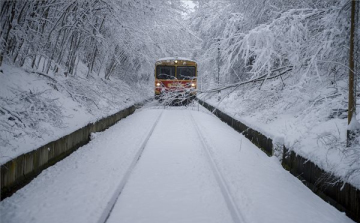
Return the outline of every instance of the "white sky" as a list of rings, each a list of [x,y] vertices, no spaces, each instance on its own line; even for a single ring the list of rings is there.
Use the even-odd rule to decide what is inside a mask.
[[[182,1],[188,8],[193,10],[196,5],[192,0],[182,0]]]
[[[185,6],[188,10],[188,12],[183,14],[186,19],[187,15],[195,10],[196,3],[193,2],[195,1],[189,0],[181,0]]]

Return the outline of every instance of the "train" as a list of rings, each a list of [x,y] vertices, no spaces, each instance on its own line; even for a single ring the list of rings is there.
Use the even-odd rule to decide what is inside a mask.
[[[196,97],[197,89],[197,63],[193,60],[185,58],[175,57],[169,57],[167,58],[162,58],[157,60],[155,64],[155,69],[154,73],[155,77],[155,99],[177,105],[189,103],[191,101]]]

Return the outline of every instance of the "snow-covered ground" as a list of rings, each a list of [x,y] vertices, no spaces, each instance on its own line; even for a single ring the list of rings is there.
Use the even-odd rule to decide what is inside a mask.
[[[104,132],[93,135],[92,141],[58,163],[44,171],[28,185],[0,203],[1,222],[72,222],[83,223],[99,222],[111,212],[107,222],[236,222],[240,219],[248,223],[277,222],[328,222],[340,223],[352,222],[349,218],[322,200],[314,194],[297,179],[284,170],[275,157],[268,157],[243,136],[200,107],[192,106],[186,109],[182,107],[166,109],[160,106],[146,107],[126,118]],[[137,154],[143,146],[144,151],[133,169],[132,163],[137,160]]]
[[[273,80],[269,80],[262,84],[258,83],[241,86],[235,90],[232,89],[221,92],[220,101],[218,93],[202,94],[198,97],[216,107],[224,112],[254,129],[273,139],[278,145],[284,145],[289,149],[293,150],[298,154],[312,161],[324,170],[350,183],[360,189],[360,155],[359,150],[360,146],[357,144],[349,148],[346,147],[347,118],[346,103],[348,95],[347,88],[347,79],[337,80],[336,84],[335,82],[314,80],[304,84],[301,88],[295,84],[300,81],[300,77],[292,76],[284,78],[283,83],[281,79]],[[281,158],[282,146],[279,146],[280,150],[274,152]],[[356,119],[360,120],[360,114],[358,114]]]
[[[5,64],[1,65],[0,80],[0,165],[22,154],[33,150],[51,141],[55,140],[76,130],[100,119],[106,117],[145,99],[150,97],[152,92],[148,85],[144,86],[137,84],[130,85],[122,81],[115,77],[110,80],[105,80],[94,74],[86,77],[88,69],[80,62],[76,75],[65,77],[61,72],[54,74],[53,72],[46,75],[36,70],[28,70]]]

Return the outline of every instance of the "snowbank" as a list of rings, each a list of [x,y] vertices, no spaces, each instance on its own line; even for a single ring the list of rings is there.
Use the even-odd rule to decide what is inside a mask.
[[[138,84],[130,85],[119,79],[105,80],[97,76],[92,76],[86,77],[87,71],[86,66],[80,64],[76,76],[65,76],[61,74],[51,74],[47,75],[35,70],[28,70],[4,64],[1,68],[0,79],[0,165],[22,154],[33,150],[51,141],[55,140],[76,130],[88,124],[115,113],[133,104],[141,101],[151,96],[152,92],[150,86],[142,86]]]
[[[199,96],[201,99],[223,111],[238,120],[278,142],[283,144],[291,150],[315,163],[324,170],[337,176],[360,189],[360,176],[358,173],[360,169],[359,156],[359,144],[356,144],[349,148],[346,147],[347,120],[346,113],[343,109],[346,98],[346,79],[339,80],[334,87],[326,81],[313,81],[308,83],[301,88],[295,87],[290,83],[296,83],[296,76],[291,76],[284,79],[285,86],[278,80],[265,82],[260,88],[260,84],[251,84],[241,87],[237,90],[230,92],[234,89],[222,92],[220,102],[217,93],[204,93]],[[280,150],[274,154],[281,154]],[[360,119],[359,114],[356,119]]]

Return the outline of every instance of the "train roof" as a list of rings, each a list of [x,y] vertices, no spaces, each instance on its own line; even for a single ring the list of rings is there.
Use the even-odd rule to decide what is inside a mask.
[[[195,62],[197,61],[188,58],[182,57],[167,57],[165,58],[161,58],[157,60],[157,62],[160,61],[172,61],[176,60],[189,61],[197,63]]]

